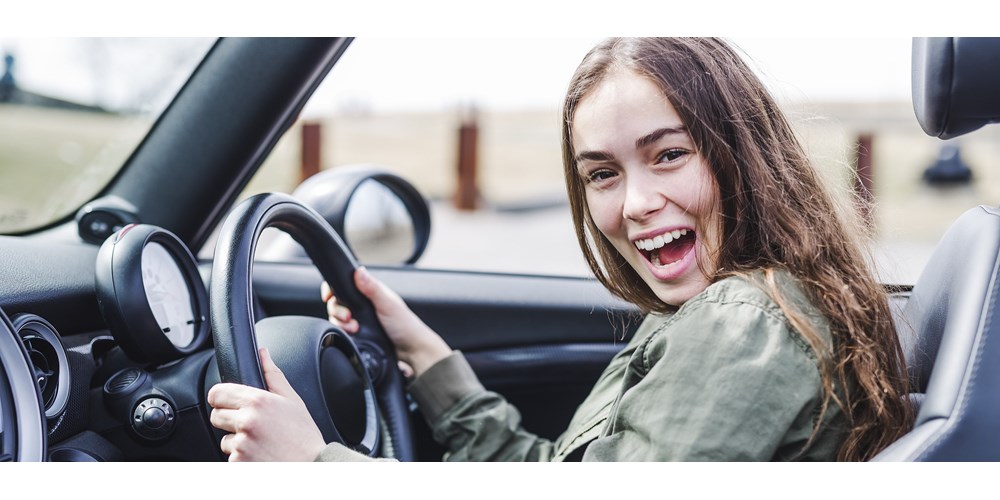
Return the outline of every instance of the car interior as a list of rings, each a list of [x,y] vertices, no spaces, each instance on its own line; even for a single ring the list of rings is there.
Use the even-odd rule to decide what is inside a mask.
[[[993,388],[1000,376],[996,362],[999,348],[995,339],[998,326],[993,323],[998,297],[998,265],[1000,261],[1000,215],[996,206],[979,206],[971,209],[959,218],[944,235],[897,318],[897,328],[906,349],[908,367],[920,407],[914,429],[879,455],[878,460],[965,461],[1000,459],[993,424],[1000,415]],[[1000,102],[992,88],[1000,73],[993,61],[1000,52],[1000,40],[987,38],[932,38],[913,40],[913,105],[919,124],[928,135],[945,139],[956,137],[1000,120]]]
[[[440,461],[444,452],[406,394],[393,351],[367,300],[353,287],[352,272],[363,262],[360,240],[344,227],[347,208],[361,198],[359,185],[373,181],[401,204],[410,220],[412,253],[398,265],[366,265],[454,348],[462,351],[485,386],[504,395],[521,411],[524,426],[543,437],[557,438],[606,365],[640,324],[639,311],[589,278],[427,269],[411,266],[426,244],[431,225],[426,202],[404,178],[376,169],[346,171],[331,182],[335,187],[322,206],[279,193],[257,195],[236,203],[240,193],[351,43],[349,38],[223,38],[216,42],[107,187],[73,214],[39,230],[0,239],[0,461],[225,461],[218,445],[221,433],[210,425],[206,391],[221,379],[264,387],[257,347],[266,345],[301,395],[327,440],[336,440],[368,455],[410,461]],[[947,231],[913,290],[888,284],[919,410],[915,429],[875,458],[884,461],[1000,460],[1000,402],[991,394],[1000,384],[1000,351],[993,314],[1000,299],[1000,210],[984,206],[972,208]],[[931,137],[952,138],[1000,120],[1000,99],[992,89],[1000,76],[998,39],[930,38],[913,42],[913,105],[920,125]],[[362,323],[362,332],[353,340],[329,322],[318,292],[322,281],[330,283]],[[299,257],[265,261],[255,257],[270,227],[285,232],[302,248]],[[212,259],[194,257],[205,245],[216,248]]]

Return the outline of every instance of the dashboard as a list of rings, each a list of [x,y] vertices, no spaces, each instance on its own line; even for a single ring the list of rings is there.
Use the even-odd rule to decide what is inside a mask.
[[[42,402],[47,459],[54,461],[176,460],[221,460],[216,432],[209,423],[204,394],[218,379],[209,337],[207,293],[196,263],[189,250],[172,234],[157,226],[142,225],[125,227],[110,237],[100,249],[88,244],[53,244],[18,238],[0,238],[6,264],[0,270],[0,279],[4,284],[0,304],[22,346]],[[9,401],[5,413],[15,405]],[[11,429],[5,438],[17,433]]]

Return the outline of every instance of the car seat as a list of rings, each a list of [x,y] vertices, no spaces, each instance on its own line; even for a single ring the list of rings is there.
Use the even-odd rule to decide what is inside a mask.
[[[1000,277],[1000,207],[979,206],[964,213],[944,235],[896,319],[919,409],[914,428],[874,458],[883,461],[975,461],[1000,460]],[[918,38],[913,41],[913,106],[920,125],[930,135],[947,140],[1000,120],[1000,38]]]

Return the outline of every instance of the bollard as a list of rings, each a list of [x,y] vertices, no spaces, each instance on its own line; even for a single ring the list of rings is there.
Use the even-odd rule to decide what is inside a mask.
[[[301,147],[300,182],[319,172],[322,161],[321,157],[322,131],[321,123],[317,122],[303,122],[301,126]]]
[[[855,183],[854,188],[859,212],[867,224],[873,224],[873,180],[872,157],[872,134],[868,133],[858,134],[856,145],[855,174]]]
[[[453,202],[455,207],[460,210],[476,210],[479,195],[476,178],[477,170],[477,151],[478,129],[475,111],[471,110],[463,120],[459,128],[457,175],[456,191]]]

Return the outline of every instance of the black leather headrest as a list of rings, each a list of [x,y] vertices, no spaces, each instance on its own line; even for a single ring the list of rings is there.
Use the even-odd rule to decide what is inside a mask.
[[[912,62],[912,88],[913,104],[917,119],[924,131],[929,135],[945,139],[953,138],[1000,120],[1000,38],[917,38],[913,39]]]

